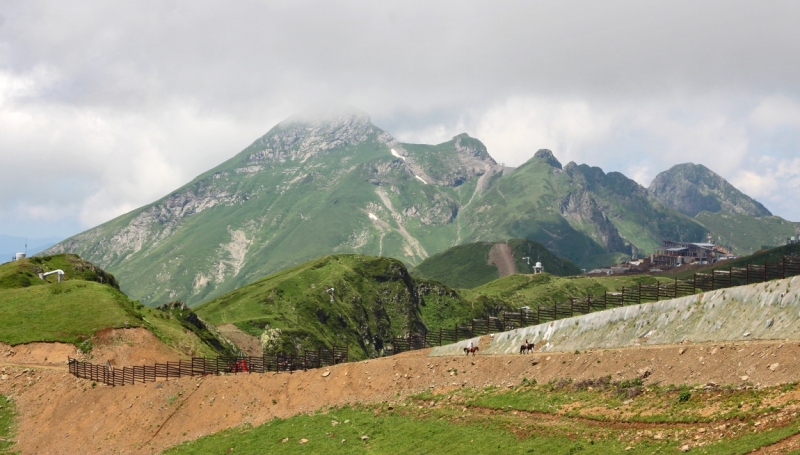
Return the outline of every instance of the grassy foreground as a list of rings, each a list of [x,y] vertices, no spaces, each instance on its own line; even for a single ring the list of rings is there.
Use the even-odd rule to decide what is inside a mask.
[[[614,381],[606,377],[578,382],[564,379],[546,384],[526,381],[509,388],[461,389],[443,394],[424,393],[398,402],[330,409],[313,414],[273,420],[255,428],[248,426],[231,429],[171,448],[165,454],[260,453],[540,453],[557,454],[596,453],[632,453],[636,454],[675,453],[687,447],[692,453],[713,454],[742,454],[776,443],[800,432],[797,393],[800,389],[794,384],[762,389],[747,387],[702,387],[644,386],[641,380]]]
[[[12,438],[14,434],[15,426],[14,415],[15,417],[15,409],[14,402],[5,396],[0,395],[0,455],[4,455],[14,453],[11,451],[13,444]]]

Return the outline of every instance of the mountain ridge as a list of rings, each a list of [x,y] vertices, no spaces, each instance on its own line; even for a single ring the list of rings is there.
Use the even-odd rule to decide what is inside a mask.
[[[622,174],[572,162],[563,167],[550,150],[542,149],[520,167],[512,169],[497,164],[481,141],[463,133],[437,145],[403,143],[372,123],[366,113],[347,107],[324,112],[302,113],[285,119],[234,156],[156,201],[61,242],[45,253],[75,252],[115,273],[126,293],[150,305],[180,299],[194,306],[275,272],[325,255],[348,253],[395,257],[411,267],[436,253],[458,244],[524,237],[540,243],[555,254],[588,268],[651,252],[664,240],[703,241],[709,229],[650,196],[647,189]]]

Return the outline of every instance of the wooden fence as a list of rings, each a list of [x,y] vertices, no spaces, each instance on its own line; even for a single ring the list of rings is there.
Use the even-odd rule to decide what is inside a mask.
[[[452,328],[440,328],[439,330],[393,338],[389,352],[394,354],[411,350],[450,344],[461,340],[538,324],[612,308],[681,297],[709,291],[743,285],[758,283],[800,275],[800,256],[784,256],[780,262],[757,264],[748,264],[744,267],[730,267],[705,273],[695,273],[692,278],[681,280],[676,279],[670,283],[658,282],[652,285],[639,285],[632,287],[624,287],[619,291],[573,298],[563,302],[540,304],[536,310],[516,312],[505,312],[496,317],[489,317],[473,320],[466,324],[457,324]]]
[[[349,346],[335,346],[329,349],[306,350],[301,354],[289,354],[281,353],[269,356],[253,357],[238,357],[194,358],[177,362],[157,363],[149,365],[115,368],[109,365],[100,365],[69,358],[69,372],[74,376],[113,386],[119,386],[138,383],[153,382],[160,378],[168,380],[188,376],[196,376],[245,373],[288,372],[318,368],[347,362],[349,358]]]
[[[709,273],[695,273],[692,278],[665,283],[624,287],[619,291],[573,298],[563,302],[541,304],[534,311],[505,312],[496,317],[474,319],[466,324],[455,324],[453,328],[441,328],[437,331],[430,331],[392,338],[391,343],[385,350],[388,355],[435,346],[440,346],[475,337],[618,307],[681,297],[728,287],[758,283],[800,275],[800,257],[784,256],[780,262],[757,264],[713,270]],[[69,359],[69,372],[75,376],[114,386],[189,376],[216,375],[224,373],[259,373],[304,370],[332,365],[349,361],[348,346],[334,347],[330,349],[307,350],[300,354],[281,354],[258,357],[235,357],[195,358],[162,364],[117,368]]]

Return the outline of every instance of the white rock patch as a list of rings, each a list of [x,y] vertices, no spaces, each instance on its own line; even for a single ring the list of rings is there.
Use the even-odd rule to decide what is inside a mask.
[[[421,181],[422,183],[427,184],[427,182],[423,179],[420,177],[415,175],[415,178]]]
[[[391,152],[393,156],[400,158],[404,161],[406,160],[406,158],[398,153],[395,149],[391,149]]]
[[[368,217],[372,220],[378,221],[378,217],[372,213],[370,212],[368,212]]]

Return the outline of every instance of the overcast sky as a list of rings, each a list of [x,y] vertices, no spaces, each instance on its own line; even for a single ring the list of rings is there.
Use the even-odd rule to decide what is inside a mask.
[[[318,2],[86,1],[0,0],[0,234],[36,237],[70,236],[159,198],[235,154],[281,120],[315,103],[348,103],[369,113],[374,123],[404,142],[438,143],[464,131],[483,141],[497,161],[516,167],[542,148],[550,148],[563,164],[574,161],[622,172],[647,187],[656,174],[682,162],[703,163],[783,218],[800,222],[800,2],[795,1],[501,2],[480,1]]]

